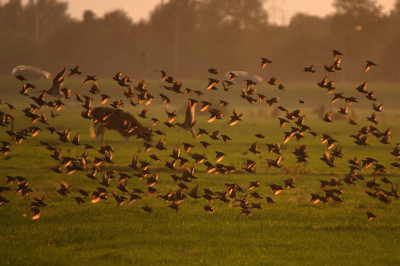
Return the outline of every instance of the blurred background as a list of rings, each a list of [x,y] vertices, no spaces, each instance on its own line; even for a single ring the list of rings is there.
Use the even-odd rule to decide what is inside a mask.
[[[64,67],[71,68],[78,64],[85,75],[110,78],[120,70],[132,78],[149,79],[161,77],[158,70],[162,69],[179,79],[203,79],[209,76],[207,69],[213,67],[224,73],[241,70],[268,78],[276,75],[280,80],[314,82],[316,76],[304,75],[303,68],[313,64],[317,72],[325,74],[324,66],[333,64],[333,48],[343,53],[341,66],[344,70],[335,74],[338,81],[347,82],[365,81],[364,67],[368,59],[379,66],[368,73],[368,79],[391,83],[400,83],[400,0],[394,0],[393,8],[388,10],[373,0],[333,0],[329,7],[332,12],[326,14],[325,6],[321,4],[321,13],[327,15],[314,15],[304,12],[293,13],[290,17],[282,10],[286,1],[264,0],[185,0],[155,1],[150,11],[141,18],[134,20],[126,11],[131,7],[117,8],[98,15],[91,9],[83,10],[80,16],[69,11],[69,1],[47,0],[2,0],[0,4],[0,76],[11,76],[11,70],[18,65],[32,65],[49,72],[54,76]],[[272,67],[261,70],[261,57],[274,61]]]

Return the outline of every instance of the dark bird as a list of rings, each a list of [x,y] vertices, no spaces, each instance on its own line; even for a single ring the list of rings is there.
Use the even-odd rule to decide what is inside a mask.
[[[266,200],[268,205],[276,203],[271,197],[266,197]]]
[[[276,82],[279,80],[275,77],[271,77],[269,81],[267,82],[271,85],[276,85]]]
[[[81,145],[80,142],[80,135],[78,132],[74,137],[72,141],[71,142],[72,144],[77,145]]]
[[[334,64],[329,66],[325,65],[324,66],[325,70],[328,72],[335,72],[335,65]]]
[[[142,208],[143,210],[149,214],[153,212],[152,208],[146,205],[143,207]]]
[[[53,118],[55,118],[61,115],[58,114],[55,114],[52,110],[51,113],[51,117]]]
[[[209,134],[210,138],[212,138],[214,140],[220,140],[219,135],[220,130],[218,130],[214,131],[210,136]]]
[[[383,103],[377,106],[376,104],[375,106],[375,100],[373,103],[373,109],[378,112],[381,112],[383,107]]]
[[[336,50],[332,50],[333,52],[334,61],[335,59],[336,61],[339,56],[341,56],[345,55],[340,52]]]
[[[195,199],[201,198],[201,197],[197,195],[198,191],[198,185],[196,185],[191,191],[189,195],[191,197]]]
[[[93,82],[93,83],[89,92],[93,94],[97,94],[100,93],[100,88],[98,84],[96,83],[98,82]]]
[[[367,120],[374,123],[374,124],[378,124],[377,117],[375,113],[372,113],[371,117],[367,117]]]
[[[214,211],[214,210],[211,206],[207,205],[204,207],[204,210],[209,213],[213,213]]]
[[[248,150],[254,154],[258,154],[261,153],[261,152],[257,150],[257,142],[254,142]]]
[[[231,126],[235,125],[238,121],[242,121],[241,116],[242,118],[242,113],[239,114],[234,108],[233,111],[233,115],[229,117],[231,117],[230,123],[229,121],[229,126]]]
[[[27,80],[24,76],[20,75],[16,75],[15,77],[22,82],[24,81],[28,81]]]
[[[309,66],[311,67],[304,67],[303,73],[304,72],[308,72],[315,73],[316,72],[313,65]]]
[[[216,89],[215,85],[219,84],[219,80],[213,78],[209,78],[209,82],[207,86],[206,90],[216,90]]]
[[[330,156],[328,152],[325,151],[322,158],[319,158],[324,162],[329,166],[332,167],[334,167],[335,157],[336,156]]]
[[[367,63],[365,68],[365,72],[369,71],[371,67],[373,67],[377,66],[374,62],[367,60],[366,63]]]
[[[367,216],[369,221],[373,220],[377,218],[378,217],[371,212],[366,212]]]
[[[141,113],[137,115],[143,118],[147,118],[146,113],[147,115],[148,109],[146,108],[144,108],[141,112]]]
[[[367,93],[366,98],[370,100],[375,101],[378,99],[376,98],[374,98],[375,92],[376,91],[371,91]]]
[[[270,106],[274,103],[276,103],[281,99],[278,97],[274,97],[266,101],[267,105]]]
[[[343,93],[334,94],[334,98],[332,99],[331,103],[333,103],[339,100],[339,99],[343,99],[346,98],[342,95],[345,93],[341,92]]]
[[[70,73],[68,77],[71,77],[75,75],[76,74],[81,75],[82,73],[80,70],[80,69],[79,65],[76,65],[76,67],[72,69],[68,69],[70,70]]]
[[[366,90],[368,82],[366,81],[360,85],[356,88],[356,90],[362,93],[367,94],[368,92]]]
[[[208,71],[209,73],[217,75],[218,74],[218,70],[214,68],[209,68]]]
[[[170,106],[169,105],[171,101],[170,100],[170,98],[169,98],[163,94],[161,93],[159,94],[162,100],[162,103],[160,104],[166,103],[166,106]]]
[[[326,86],[328,81],[326,76],[322,81],[317,83],[319,87],[324,88],[326,87],[324,86]]]
[[[265,159],[269,168],[272,166],[276,168],[280,168],[283,167],[279,165],[279,164],[281,160],[282,156],[280,153],[277,158],[277,159],[274,160],[270,159]]]
[[[96,76],[87,76],[83,83],[81,84],[84,85],[86,84],[90,81],[97,81],[97,80]]]
[[[281,186],[276,184],[270,184],[270,188],[272,189],[274,195],[278,195],[285,189]]]
[[[348,107],[346,106],[341,105],[340,108],[340,110],[338,112],[342,114],[347,115],[348,113]]]
[[[327,112],[324,117],[323,120],[326,122],[332,122],[332,112]]]
[[[226,143],[231,140],[232,140],[230,137],[224,134],[221,135],[221,136],[224,142],[225,143]]]
[[[261,58],[262,60],[261,65],[261,69],[264,69],[268,63],[269,64],[273,62],[266,58]]]

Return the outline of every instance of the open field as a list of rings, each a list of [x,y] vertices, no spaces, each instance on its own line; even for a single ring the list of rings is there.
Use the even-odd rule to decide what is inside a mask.
[[[87,169],[67,175],[63,167],[61,175],[49,169],[60,163],[49,156],[54,153],[40,144],[40,140],[62,149],[62,155],[80,159],[84,147],[60,142],[56,133],[52,134],[39,122],[31,124],[21,111],[32,103],[31,99],[19,94],[21,83],[16,79],[4,79],[0,80],[0,99],[15,106],[15,110],[11,110],[4,104],[0,105],[0,111],[13,115],[15,132],[33,125],[43,129],[37,136],[28,138],[18,145],[12,143],[9,154],[0,158],[0,185],[12,189],[1,194],[9,203],[0,206],[0,265],[63,265],[158,264],[213,265],[239,264],[258,265],[362,265],[400,265],[398,253],[400,246],[400,201],[389,195],[388,205],[364,192],[377,192],[366,185],[376,177],[381,189],[391,192],[392,186],[380,180],[385,177],[395,184],[399,183],[399,169],[390,164],[397,160],[391,153],[400,141],[400,120],[398,102],[398,85],[369,83],[367,90],[376,91],[377,104],[384,103],[382,113],[376,112],[379,123],[375,125],[365,119],[372,114],[372,102],[354,89],[361,84],[338,85],[335,91],[359,98],[359,102],[349,106],[349,115],[357,120],[359,126],[350,125],[344,115],[334,115],[332,123],[323,122],[321,115],[330,110],[337,114],[340,105],[345,105],[343,99],[330,105],[333,95],[313,84],[294,83],[285,85],[287,90],[283,91],[265,83],[255,85],[258,93],[265,94],[268,98],[279,97],[281,101],[269,107],[263,102],[249,103],[240,96],[244,83],[238,83],[228,93],[218,84],[219,91],[205,91],[208,81],[182,81],[184,87],[205,92],[202,96],[178,94],[159,87],[166,84],[157,80],[146,81],[146,89],[155,97],[150,105],[131,106],[123,94],[123,89],[110,79],[98,81],[101,92],[111,96],[109,103],[120,98],[126,104],[122,109],[136,115],[147,106],[149,119],[137,118],[145,126],[151,128],[150,118],[155,117],[160,120],[154,128],[164,132],[167,136],[153,135],[152,146],[165,137],[167,150],[144,151],[142,139],[131,138],[127,144],[116,131],[106,131],[105,140],[114,150],[112,163],[104,163],[94,181],[86,176],[95,157],[105,158],[98,151],[90,149]],[[199,112],[200,102],[196,108],[196,134],[201,127],[211,133],[216,130],[231,137],[231,141],[214,140],[206,135],[193,139],[190,133],[178,127],[169,128],[162,123],[168,119],[164,111],[178,111],[175,122],[183,122],[188,98],[213,102],[213,107],[224,111],[223,119],[208,123],[209,112]],[[89,120],[81,118],[82,106],[72,95],[55,119],[50,117],[50,107],[44,107],[36,113],[46,112],[48,123],[60,131],[71,128],[71,140],[78,131],[82,142],[100,149],[101,144],[89,137]],[[295,136],[282,146],[280,168],[268,167],[265,159],[276,159],[278,154],[268,152],[266,144],[283,143],[284,133],[296,127],[294,119],[281,128],[278,119],[287,115],[276,106],[282,106],[291,111],[301,108],[307,125],[319,135],[314,137],[307,131],[297,143]],[[174,182],[170,175],[182,176],[185,167],[192,167],[194,162],[190,155],[197,153],[205,156],[212,165],[217,150],[228,155],[219,163],[236,168],[235,173],[225,174],[206,173],[207,169],[203,162],[195,167],[194,178]],[[354,186],[342,181],[350,173],[348,159],[356,156],[360,161],[370,156],[386,167],[386,173],[374,173],[377,164],[358,172],[359,178],[354,179]],[[391,128],[390,144],[383,144],[371,133],[367,146],[356,145],[351,135],[367,125],[374,126],[382,133]],[[330,186],[324,189],[343,189],[343,195],[334,194],[344,202],[335,202],[310,204],[311,194],[325,195],[320,180],[329,181],[332,176],[344,185]],[[226,184],[237,184],[245,192],[237,192],[236,198],[227,196],[228,203],[216,198],[209,202],[203,197],[207,188],[216,194],[227,190]],[[128,204],[130,195],[117,189],[120,172],[130,175],[127,190],[131,193],[135,187],[144,191],[141,200]],[[189,189],[182,192],[188,197],[179,205],[180,211],[170,208],[171,203],[159,197],[180,190],[178,183],[184,183]],[[6,186],[7,176],[24,176],[33,192],[23,198],[15,192],[18,186],[16,182]],[[134,155],[150,163],[148,176],[140,180],[129,166]],[[189,160],[185,166],[174,171],[165,167],[165,162],[174,160],[169,156],[178,144],[181,149],[181,156]],[[81,85],[83,77],[66,79],[64,86],[88,96],[91,84]],[[325,151],[330,152],[341,145],[344,158],[336,158],[334,167],[330,167],[320,159]],[[43,197],[47,206],[40,207],[41,217],[33,221],[30,210],[31,196]],[[295,146],[307,143],[307,164],[296,164]],[[90,202],[91,193],[99,187],[108,189],[108,199],[94,204]],[[270,188],[271,184],[285,185],[283,181],[293,177],[295,188],[286,189],[276,196]],[[149,196],[145,186],[154,171],[159,175],[155,195]],[[33,80],[37,87],[30,95],[36,95],[36,91],[51,88],[51,80]],[[83,196],[78,193],[78,187],[90,191],[85,204],[78,205],[73,197]],[[61,179],[71,186],[71,195],[64,197],[58,194]],[[116,170],[108,188],[100,184],[104,172]],[[233,109],[244,115],[235,126],[227,126]],[[338,141],[329,151],[326,143],[321,143],[321,134],[327,134]],[[125,203],[119,207],[111,192],[127,196]],[[11,129],[9,125],[0,129],[0,141],[11,141],[5,131]],[[248,158],[256,163],[253,174],[244,170]],[[171,98],[171,106],[161,105],[160,92]],[[243,215],[243,202],[247,194],[250,216]],[[193,199],[188,194],[197,184],[199,199]],[[253,154],[248,149],[256,140],[260,154]],[[253,181],[261,181],[260,188],[246,190]],[[182,150],[185,142],[195,145],[187,154]],[[378,218],[368,222],[366,211],[375,214]],[[100,105],[100,95],[91,95],[94,99],[93,106]],[[228,107],[217,106],[220,99],[228,101]],[[203,209],[207,204],[215,210],[211,215]],[[268,205],[265,197],[271,197],[276,203]],[[210,145],[206,150],[199,141],[207,141]],[[144,205],[152,208],[150,215],[143,210]],[[153,153],[160,158],[159,162],[149,158]],[[256,133],[264,134],[265,139],[255,138]],[[260,210],[250,207],[262,202]],[[256,191],[263,199],[251,196]],[[55,100],[49,94],[45,100]],[[298,104],[301,98],[306,104]],[[139,80],[133,80],[135,87]]]

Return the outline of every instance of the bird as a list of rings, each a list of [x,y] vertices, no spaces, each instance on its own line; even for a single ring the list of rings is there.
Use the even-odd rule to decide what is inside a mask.
[[[74,138],[71,142],[72,144],[77,145],[81,145],[80,142],[80,135],[78,132],[74,137]]]
[[[89,92],[93,94],[97,94],[100,93],[100,88],[97,82],[93,82],[93,83]]]
[[[70,73],[68,77],[72,77],[73,76],[76,74],[81,75],[82,73],[80,70],[80,69],[79,65],[76,65],[75,68],[71,69],[69,69],[70,71]]]
[[[335,72],[335,65],[331,65],[329,66],[325,64],[324,65],[324,69],[328,72]]]
[[[377,105],[376,106],[375,101],[373,101],[373,109],[378,112],[381,112],[383,107],[383,103],[379,105]]]
[[[62,71],[58,74],[57,74],[53,80],[52,87],[48,90],[43,92],[47,92],[45,93],[59,98],[64,100],[65,96],[61,91],[61,88],[63,85],[66,68],[64,67]]]
[[[367,94],[368,92],[366,90],[368,82],[366,81],[360,85],[356,88],[356,90],[362,93]]]
[[[272,189],[274,195],[278,195],[285,189],[281,186],[276,184],[271,183],[273,184],[270,184],[270,188]]]
[[[97,81],[97,80],[96,76],[87,76],[83,83],[81,84],[84,85],[86,84],[90,81]]]
[[[15,77],[22,82],[27,81],[27,80],[24,76],[20,75],[16,75]]]
[[[214,140],[220,140],[219,135],[220,130],[215,130],[217,131],[213,131],[211,135],[209,135],[211,139],[212,138]]]
[[[261,152],[257,150],[257,142],[254,142],[248,150],[254,154],[258,154],[261,153]]]
[[[366,98],[375,102],[377,99],[378,98],[374,98],[375,92],[376,91],[371,91],[367,93]]]
[[[161,93],[159,94],[162,100],[162,104],[165,103],[166,103],[166,106],[169,106],[171,101],[170,98],[169,98],[163,94]]]
[[[146,117],[148,110],[147,108],[144,108],[141,112],[141,113],[137,115],[143,118],[147,118],[147,115]]]
[[[261,63],[261,69],[263,69],[267,66],[265,65],[272,63],[272,61],[266,58],[261,58],[262,62]]]
[[[143,210],[149,214],[153,212],[153,209],[150,207],[146,205],[142,207]]]
[[[270,205],[276,203],[271,197],[266,197],[267,204]]]
[[[333,52],[334,61],[335,59],[336,61],[339,56],[341,56],[345,55],[340,52],[336,50],[332,50]]]
[[[334,162],[335,164],[335,156],[330,156],[328,152],[325,151],[322,158],[319,158],[329,166],[331,167],[335,167]]]
[[[282,156],[280,153],[277,158],[277,159],[274,160],[270,159],[265,159],[269,168],[272,166],[276,168],[280,168],[283,166],[279,165],[279,164],[281,160]]]
[[[242,113],[239,114],[234,108],[233,110],[233,115],[229,117],[231,117],[230,123],[229,121],[228,125],[231,126],[236,125],[238,121],[242,121],[241,116],[242,118]]]
[[[332,122],[332,112],[330,112],[328,111],[325,115],[323,119],[325,122]]]
[[[269,81],[267,82],[271,85],[276,85],[276,83],[278,80],[279,79],[275,77],[271,77]],[[279,89],[281,89],[280,87]],[[283,90],[283,87],[282,88]]]
[[[218,74],[218,70],[214,68],[209,68],[208,71],[209,73],[217,75]]]
[[[340,108],[340,110],[338,112],[342,114],[347,115],[348,113],[348,107],[346,106],[341,105]]]
[[[375,113],[372,113],[371,117],[367,117],[367,120],[375,124],[378,124],[377,117]]]
[[[303,73],[304,72],[308,72],[315,73],[316,72],[313,65],[309,66],[311,67],[304,67]]]
[[[368,72],[371,68],[372,67],[378,66],[373,62],[368,60],[366,62],[365,72]]]
[[[317,83],[319,87],[324,88],[326,87],[324,86],[326,86],[328,81],[326,76],[323,80]]]
[[[214,210],[211,206],[207,205],[205,207],[204,205],[204,210],[209,213],[210,213],[210,214],[214,212]]]
[[[215,162],[217,163],[223,160],[224,157],[227,156],[225,153],[217,151],[215,151],[216,153]]]
[[[367,216],[369,221],[371,221],[377,218],[378,217],[371,212],[366,212]]]
[[[219,84],[219,80],[213,78],[209,78],[209,82],[206,88],[206,90],[216,90],[216,89],[215,85]]]
[[[176,125],[177,125],[191,133],[193,138],[195,138],[195,131],[194,126],[196,125],[195,114],[195,107],[197,102],[192,100],[189,100],[186,112],[185,119],[183,123],[176,123]]]

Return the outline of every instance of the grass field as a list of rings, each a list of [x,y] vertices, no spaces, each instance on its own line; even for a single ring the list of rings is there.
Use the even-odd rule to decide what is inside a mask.
[[[397,92],[398,85],[370,83],[367,89],[376,91],[377,104],[384,103],[383,112],[377,114],[379,124],[375,125],[365,119],[372,114],[372,102],[354,89],[360,84],[338,85],[336,91],[359,98],[359,102],[349,106],[349,114],[358,121],[359,126],[350,125],[344,115],[334,115],[332,123],[323,122],[321,114],[329,110],[337,113],[340,105],[346,105],[343,100],[330,104],[333,96],[314,84],[285,84],[288,90],[282,91],[265,83],[256,85],[257,91],[269,97],[279,97],[280,101],[269,108],[264,101],[251,105],[240,96],[240,89],[246,85],[239,83],[227,93],[218,85],[219,91],[205,91],[208,81],[183,81],[184,87],[204,91],[202,96],[178,94],[162,89],[162,81],[148,81],[146,88],[155,97],[150,105],[131,106],[123,94],[123,89],[110,79],[98,81],[102,93],[112,96],[111,102],[119,98],[125,102],[124,110],[136,115],[147,106],[149,118],[156,117],[161,121],[153,128],[165,132],[166,136],[153,135],[153,147],[164,136],[167,150],[161,151],[154,148],[148,153],[143,150],[143,140],[131,138],[127,144],[116,131],[106,131],[105,142],[114,148],[113,164],[105,163],[100,167],[103,173],[116,170],[108,188],[100,184],[103,174],[98,172],[96,181],[85,176],[95,158],[105,156],[90,148],[87,169],[68,175],[64,171],[59,175],[50,169],[60,163],[49,156],[54,153],[41,145],[40,140],[62,149],[62,156],[81,158],[83,147],[59,141],[57,133],[51,134],[42,123],[31,124],[21,111],[34,101],[17,93],[21,86],[19,80],[2,78],[0,82],[1,101],[0,111],[11,114],[14,118],[14,130],[18,131],[33,125],[43,129],[36,137],[29,137],[20,144],[10,146],[11,152],[0,159],[0,186],[11,188],[0,195],[11,202],[0,206],[0,265],[116,265],[161,265],[225,265],[229,264],[248,265],[400,265],[399,247],[400,229],[400,201],[391,196],[389,205],[367,195],[364,191],[375,192],[365,185],[376,177],[381,189],[391,191],[392,186],[379,180],[385,177],[393,183],[399,183],[399,169],[390,165],[397,160],[391,153],[399,141],[400,122]],[[176,122],[183,122],[188,97],[213,102],[213,107],[224,111],[223,119],[207,123],[210,113],[196,110],[197,129],[202,128],[210,132],[217,130],[233,139],[226,144],[221,140],[214,140],[206,135],[193,139],[190,133],[178,127],[168,128],[162,123],[168,119],[164,111],[177,111]],[[181,149],[181,155],[190,161],[185,167],[192,167],[194,160],[189,156],[195,153],[203,154],[214,165],[215,152],[220,151],[228,155],[219,163],[236,168],[236,172],[229,174],[206,173],[205,163],[197,165],[191,182],[173,181],[171,174],[182,176],[184,167],[175,171],[167,169],[164,165],[178,144]],[[44,107],[36,113],[46,112],[48,123],[60,131],[71,128],[71,139],[79,131],[82,142],[100,149],[101,144],[89,137],[89,120],[81,117],[82,108],[72,95],[65,103],[57,118],[50,118],[50,107]],[[283,143],[284,133],[296,126],[294,120],[280,128],[278,118],[286,115],[277,109],[279,105],[291,111],[301,108],[307,125],[319,135],[315,137],[306,132],[298,143],[294,137],[282,146],[281,168],[268,167],[265,159],[276,159],[279,155],[268,152],[266,144]],[[341,181],[350,173],[348,159],[356,156],[361,160],[371,156],[386,167],[386,173],[374,173],[375,165],[357,173],[364,175],[365,181],[357,180],[353,186]],[[159,175],[155,196],[147,195],[146,178],[140,180],[129,166],[134,155],[150,163],[150,176],[156,171]],[[383,144],[371,134],[367,147],[356,145],[350,136],[366,125],[375,126],[381,133],[390,127],[393,136],[389,144]],[[342,203],[335,202],[310,204],[311,194],[325,196],[320,180],[329,181],[331,177],[340,180],[343,186],[325,188],[343,189]],[[224,193],[227,185],[234,183],[243,188],[244,192],[237,192],[236,201],[228,196],[229,204],[217,199],[207,202],[204,189]],[[141,200],[128,204],[130,195],[117,189],[118,173],[130,174],[128,191],[138,188],[144,191]],[[175,212],[160,196],[180,190],[177,183],[183,183],[190,189],[183,191],[188,198],[178,205],[180,210]],[[33,192],[24,197],[16,193],[18,184],[5,185],[8,176],[24,176]],[[331,152],[338,145],[342,146],[343,158],[336,158],[334,167],[330,167],[320,159],[325,151]],[[81,94],[89,95],[90,84],[81,85],[81,78],[70,78],[64,85]],[[43,197],[47,206],[40,207],[41,217],[33,221],[30,208],[32,196]],[[308,163],[296,165],[297,157],[293,153],[297,144],[307,144]],[[108,189],[108,199],[94,204],[90,202],[91,193],[99,187]],[[273,194],[270,184],[284,185],[283,181],[293,177],[295,188],[285,189],[278,195]],[[79,196],[78,187],[91,192],[85,204],[78,205],[73,197]],[[331,136],[339,142],[331,149],[320,142],[323,133]],[[64,197],[58,194],[61,179],[71,186],[71,195]],[[233,109],[244,115],[235,126],[227,126]],[[51,88],[51,81],[34,80],[36,91]],[[248,195],[248,209],[253,215],[243,215],[239,200],[243,200]],[[247,158],[256,161],[255,173],[245,172]],[[129,198],[119,208],[112,191]],[[0,141],[11,141],[5,131],[11,129],[9,125],[0,129]],[[171,106],[161,105],[160,92],[171,98]],[[194,144],[188,155],[183,152],[183,142]],[[198,199],[189,198],[189,193],[198,184]],[[256,140],[260,155],[247,151]],[[245,191],[253,181],[262,181],[259,188]],[[151,128],[150,119],[137,118],[143,125]],[[100,95],[92,95],[94,106],[100,105]],[[375,214],[378,218],[368,222],[366,211]],[[217,106],[220,99],[228,101],[228,107]],[[215,211],[210,214],[203,209],[207,204]],[[270,197],[277,203],[268,205],[265,197]],[[160,162],[150,159],[152,153],[160,157]],[[199,141],[207,141],[210,145],[206,150]],[[144,205],[153,208],[150,214],[143,210]],[[253,204],[262,203],[262,209],[251,208]],[[15,110],[10,110],[4,102],[15,105]],[[265,139],[255,138],[256,133],[264,134]],[[256,191],[263,199],[251,196]],[[51,96],[46,96],[46,100],[53,100]],[[298,104],[301,98],[306,104]]]

